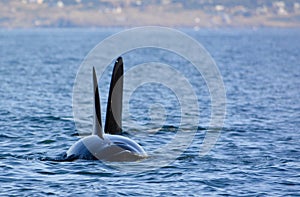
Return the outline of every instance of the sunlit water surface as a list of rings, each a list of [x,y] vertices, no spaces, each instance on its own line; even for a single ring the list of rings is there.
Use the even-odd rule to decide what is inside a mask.
[[[79,139],[72,113],[72,90],[77,71],[84,58],[93,47],[106,37],[120,31],[121,29],[45,29],[41,30],[0,30],[0,139],[1,143],[0,154],[0,196],[8,195],[41,196],[51,194],[63,196],[71,194],[99,195],[156,196],[176,195],[180,196],[229,195],[249,195],[258,196],[291,195],[300,194],[300,146],[299,141],[300,111],[300,29],[277,29],[203,30],[196,32],[187,29],[183,30],[197,40],[208,50],[216,62],[222,75],[227,93],[226,105],[227,109],[225,124],[217,143],[210,153],[200,158],[199,153],[210,117],[210,101],[209,92],[202,77],[196,74],[193,69],[185,69],[188,63],[173,54],[169,54],[165,51],[149,49],[143,49],[123,55],[126,70],[135,65],[149,61],[158,61],[174,66],[190,80],[199,99],[200,118],[199,125],[183,125],[183,129],[187,131],[198,128],[197,133],[188,149],[183,151],[182,155],[167,166],[149,171],[131,173],[119,170],[99,161],[78,160],[70,162],[57,161],[67,149]],[[123,119],[125,135],[137,141],[150,153],[173,139],[180,124],[180,105],[171,90],[158,84],[147,84],[137,89],[130,102],[131,116]],[[102,115],[104,117],[111,64],[100,83],[102,108]],[[140,130],[130,125],[130,120],[134,122],[147,130]],[[163,129],[160,121],[163,112],[165,120]],[[85,114],[91,120],[93,114]],[[191,114],[195,111],[191,103]],[[157,72],[163,78],[165,73]]]

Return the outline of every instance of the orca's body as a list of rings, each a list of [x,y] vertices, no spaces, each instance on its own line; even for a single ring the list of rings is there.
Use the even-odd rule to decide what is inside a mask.
[[[67,157],[70,157],[78,159],[95,160],[100,159],[98,160],[113,161],[135,161],[140,160],[147,157],[147,155],[143,148],[134,141],[126,137],[115,135],[105,134],[103,139],[96,135],[91,135],[84,138],[78,141],[72,146],[71,146],[67,152]]]
[[[100,100],[97,79],[95,69],[93,68],[94,103],[94,118],[93,131],[92,135],[82,138],[69,148],[65,155],[69,158],[93,160],[97,159],[108,161],[136,161],[147,157],[147,155],[143,148],[134,141],[126,137],[117,134],[122,134],[121,124],[122,114],[122,105],[123,83],[123,64],[122,59],[120,56],[115,63],[110,86],[107,108],[105,129],[105,135],[102,128],[101,113]],[[118,81],[118,85],[116,85]]]

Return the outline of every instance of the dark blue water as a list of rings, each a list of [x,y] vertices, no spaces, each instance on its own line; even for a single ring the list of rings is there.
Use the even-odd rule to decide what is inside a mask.
[[[300,195],[300,146],[299,141],[300,111],[300,29],[240,29],[202,30],[198,32],[188,30],[184,31],[203,44],[215,60],[222,75],[227,93],[226,104],[227,111],[224,127],[216,145],[210,153],[203,157],[199,156],[200,147],[207,128],[210,104],[208,91],[203,80],[193,82],[200,87],[197,93],[201,102],[202,118],[199,125],[186,125],[185,129],[199,127],[191,146],[176,160],[163,168],[137,173],[120,172],[116,169],[99,161],[90,161],[80,160],[69,162],[54,161],[79,139],[72,113],[72,90],[77,71],[83,59],[96,44],[108,36],[121,30],[115,29],[46,29],[42,30],[0,30],[0,139],[1,143],[0,154],[0,196],[14,195],[19,196],[41,196],[49,194],[64,196],[71,194],[99,195],[156,196],[176,195],[181,196],[227,195],[246,196],[255,196]],[[145,131],[138,131],[132,128],[125,117],[123,124],[128,137],[135,139],[149,152],[166,143],[175,135],[179,123],[176,115],[179,110],[176,98],[170,94],[168,89],[158,86],[142,87],[135,94],[130,104],[132,108],[132,118],[152,130],[158,129],[155,120],[161,114],[154,114],[152,123],[148,115],[148,102],[157,102],[167,108],[167,125],[158,132],[146,135],[148,139],[140,139],[136,133]],[[124,54],[125,69],[146,58],[152,57],[178,67],[182,63],[174,59],[156,55],[163,53],[150,50],[141,50],[136,57],[132,54]],[[184,74],[193,78],[193,72],[183,70]],[[106,93],[103,97],[105,105]]]

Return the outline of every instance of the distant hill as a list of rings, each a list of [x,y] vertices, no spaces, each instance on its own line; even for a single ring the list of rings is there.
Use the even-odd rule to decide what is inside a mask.
[[[160,0],[63,0],[0,0],[0,27],[5,28],[21,28],[44,27],[81,27],[122,26],[160,25],[174,27],[192,27],[196,29],[203,27],[258,27],[262,26],[281,27],[300,27],[300,0],[288,0],[284,1],[264,0]]]

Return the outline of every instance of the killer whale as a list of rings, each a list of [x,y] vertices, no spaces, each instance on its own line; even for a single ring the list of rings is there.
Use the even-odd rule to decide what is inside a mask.
[[[66,153],[67,158],[78,159],[96,160],[97,159],[107,161],[136,161],[147,157],[146,153],[142,147],[134,141],[129,138],[120,135],[122,132],[122,106],[123,84],[123,74],[124,70],[122,57],[119,57],[115,62],[111,79],[110,88],[108,98],[106,116],[105,127],[103,132],[101,116],[101,110],[98,83],[95,69],[93,66],[93,82],[94,104],[93,127],[93,131],[91,135],[81,139],[71,146]],[[118,82],[118,86],[116,87],[117,82]]]

